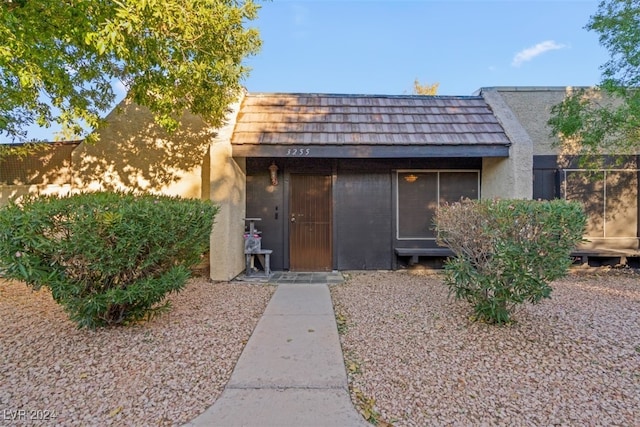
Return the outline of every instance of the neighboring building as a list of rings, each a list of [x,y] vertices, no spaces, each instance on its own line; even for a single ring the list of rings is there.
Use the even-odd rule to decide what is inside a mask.
[[[547,121],[551,107],[561,101],[568,88],[483,88],[474,96],[394,96],[314,94],[247,94],[231,107],[225,127],[212,130],[196,116],[184,115],[180,132],[168,134],[157,127],[147,110],[123,101],[121,114],[111,113],[96,145],[79,144],[71,153],[72,187],[76,189],[134,189],[210,199],[222,206],[211,237],[210,266],[213,280],[229,280],[244,270],[243,235],[247,217],[263,218],[256,226],[262,231],[262,247],[272,249],[271,266],[273,270],[319,271],[328,270],[393,269],[416,260],[417,255],[443,255],[442,249],[436,246],[431,217],[440,203],[469,198],[548,198],[563,197],[585,201],[590,218],[587,236],[591,241],[584,249],[602,254],[617,250],[625,255],[638,256],[638,171],[635,158],[590,180],[570,156],[560,156],[552,146]],[[0,204],[6,200],[7,187],[0,186]],[[16,184],[15,179],[3,178],[7,184]]]
[[[561,102],[571,88],[559,87],[544,88],[534,87],[503,88],[481,89],[482,95],[492,91],[501,97],[530,137],[533,143],[533,198],[538,199],[564,198],[582,202],[588,215],[588,222],[585,236],[588,241],[581,246],[581,252],[606,257],[618,258],[621,254],[636,258],[640,257],[639,248],[638,181],[639,175],[638,156],[624,156],[608,155],[605,162],[611,166],[596,171],[587,170],[580,166],[579,158],[570,152],[562,152],[553,146],[547,121],[550,116],[551,107]]]

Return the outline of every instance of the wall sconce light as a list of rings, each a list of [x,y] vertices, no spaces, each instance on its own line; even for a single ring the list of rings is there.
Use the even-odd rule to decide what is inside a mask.
[[[418,178],[418,176],[414,174],[404,175],[404,180],[409,183],[411,183],[415,182]]]
[[[274,161],[268,168],[269,170],[271,184],[275,186],[278,185],[278,178],[277,174],[278,168]]]

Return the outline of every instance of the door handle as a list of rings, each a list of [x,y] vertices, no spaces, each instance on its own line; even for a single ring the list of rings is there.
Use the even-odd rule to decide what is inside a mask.
[[[296,220],[295,216],[292,216],[290,220],[292,223],[296,222]]]

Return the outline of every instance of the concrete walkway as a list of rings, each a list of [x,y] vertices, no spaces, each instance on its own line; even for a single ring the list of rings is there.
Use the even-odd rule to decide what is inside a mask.
[[[280,282],[274,294],[241,355],[229,381],[222,394],[208,410],[185,426],[276,426],[280,427],[331,426],[370,426],[356,411],[349,397],[347,379],[329,290],[326,283],[296,283]]]

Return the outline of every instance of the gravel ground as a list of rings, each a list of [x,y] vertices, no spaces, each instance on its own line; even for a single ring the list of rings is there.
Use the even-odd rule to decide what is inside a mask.
[[[22,283],[0,280],[0,425],[129,426],[153,426],[180,425],[196,417],[212,404],[222,391],[244,346],[274,291],[273,287],[242,284],[211,283],[201,278],[193,278],[182,293],[170,297],[173,304],[172,310],[152,321],[132,326],[91,331],[77,330],[46,290],[34,292]]]
[[[480,425],[535,426],[565,425],[576,426],[640,426],[640,277],[637,273],[575,274],[554,283],[552,298],[534,306],[526,306],[516,316],[517,323],[501,327],[469,322],[470,308],[466,303],[447,299],[447,289],[437,274],[402,272],[352,274],[346,284],[331,287],[336,313],[346,319],[346,330],[341,334],[354,404],[362,406],[363,399],[374,399],[378,419],[399,426]]]
[[[611,426],[640,426],[640,275],[629,272],[571,276],[554,284],[553,298],[535,306],[524,306],[515,324],[499,327],[469,322],[469,306],[447,298],[447,290],[436,273],[406,272],[349,273],[347,283],[330,287],[337,313],[346,319],[346,329],[341,335],[355,405],[367,407],[366,399],[375,399],[376,418],[400,426],[464,425],[546,426],[550,425]],[[102,329],[95,331],[77,330],[47,291],[34,292],[21,283],[0,281],[0,425],[162,426],[183,424],[200,414],[216,400],[230,376],[237,359],[274,291],[273,287],[242,284],[212,283],[200,278],[191,280],[184,292],[172,297],[173,311],[152,321],[127,328]],[[23,416],[41,418],[55,414],[56,419],[16,422],[9,418]]]

